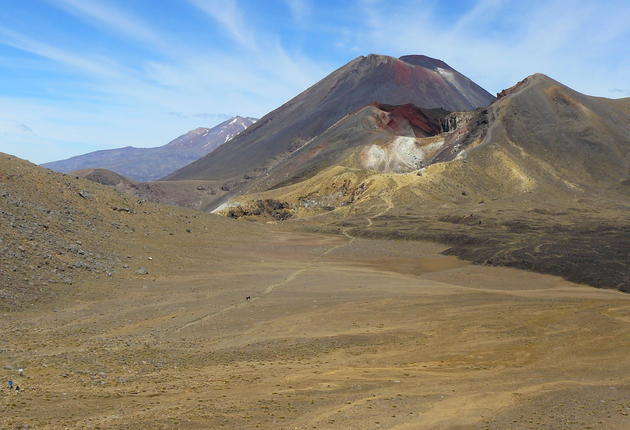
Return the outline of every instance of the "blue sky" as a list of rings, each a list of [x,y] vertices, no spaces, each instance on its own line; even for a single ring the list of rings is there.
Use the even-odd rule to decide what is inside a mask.
[[[262,0],[0,0],[0,150],[39,163],[97,150],[125,146],[151,147],[161,145],[192,128],[214,125],[235,114],[260,117],[357,56],[375,53],[390,55],[423,54],[440,58],[494,94],[530,74],[540,71],[586,94],[617,98],[630,96],[630,2],[626,0],[597,1],[581,0],[512,1],[504,0],[380,0]]]

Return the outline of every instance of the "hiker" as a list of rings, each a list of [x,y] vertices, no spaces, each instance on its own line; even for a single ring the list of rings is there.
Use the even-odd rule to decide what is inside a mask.
[[[13,388],[13,382],[10,378],[7,382],[7,385],[10,390],[14,389]]]
[[[20,389],[19,385],[16,384],[15,389],[16,393],[18,394],[20,393]]]
[[[19,376],[22,377],[23,375],[23,368],[19,368],[18,371]]]

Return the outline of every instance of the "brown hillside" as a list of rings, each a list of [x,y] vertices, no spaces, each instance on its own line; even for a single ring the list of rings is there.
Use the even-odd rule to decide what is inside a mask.
[[[185,250],[193,232],[198,238],[241,229],[255,235],[258,226],[238,225],[227,219],[185,209],[159,205],[117,192],[112,188],[42,168],[6,154],[0,154],[0,307],[12,309],[21,308],[60,294],[71,295],[75,284],[80,280],[106,278],[131,278],[144,275],[135,273],[144,266],[152,279],[164,270],[165,260],[172,261],[177,257],[160,250],[167,244],[172,245],[179,244]]]

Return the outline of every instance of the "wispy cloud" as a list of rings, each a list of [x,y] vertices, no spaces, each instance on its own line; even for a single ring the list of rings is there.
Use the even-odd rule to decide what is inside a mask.
[[[93,76],[122,76],[125,72],[121,66],[116,62],[104,56],[98,56],[75,53],[60,48],[51,44],[39,41],[4,27],[0,26],[0,43],[56,62]]]
[[[249,82],[263,80],[260,84],[264,87],[280,85],[285,87],[304,88],[316,78],[323,77],[326,70],[326,66],[296,52],[288,53],[278,36],[261,29],[257,29],[246,17],[244,10],[236,0],[228,0],[224,2],[217,2],[206,0],[187,0],[193,5],[203,12],[211,19],[219,23],[227,32],[245,51],[245,57],[223,56],[221,60],[228,64],[238,64],[241,69],[236,76],[242,75],[247,70],[254,69],[255,75],[249,76]],[[261,86],[249,87],[249,91],[260,91]]]
[[[247,27],[243,13],[236,0],[224,0],[220,2],[209,0],[187,0],[193,5],[213,19],[218,23],[223,26],[236,41],[242,45],[249,48],[253,47],[255,43],[255,39]]]
[[[90,20],[114,32],[140,40],[153,43],[157,45],[162,45],[162,40],[158,33],[153,30],[141,21],[128,13],[117,9],[111,5],[103,3],[98,0],[92,0],[88,1],[80,0],[49,0],[54,4],[76,15],[81,18]]]
[[[26,124],[22,123],[18,121],[7,119],[0,119],[0,131],[4,134],[12,133],[33,134],[34,132],[33,128]]]
[[[630,96],[630,88],[611,88],[607,91],[617,96]]]
[[[29,126],[25,124],[21,123],[17,123],[16,125],[17,129],[23,132],[29,133],[33,133],[34,132],[32,128]]]

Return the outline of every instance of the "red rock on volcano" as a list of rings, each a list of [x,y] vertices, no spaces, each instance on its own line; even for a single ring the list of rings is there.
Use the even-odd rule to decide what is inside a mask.
[[[381,110],[389,113],[388,120],[386,126],[394,132],[398,134],[403,134],[406,127],[411,127],[411,130],[416,137],[425,137],[435,135],[442,131],[441,123],[436,117],[432,117],[427,115],[426,111],[412,104],[396,105],[398,106],[374,103],[373,106]],[[448,113],[444,110],[443,114]]]

